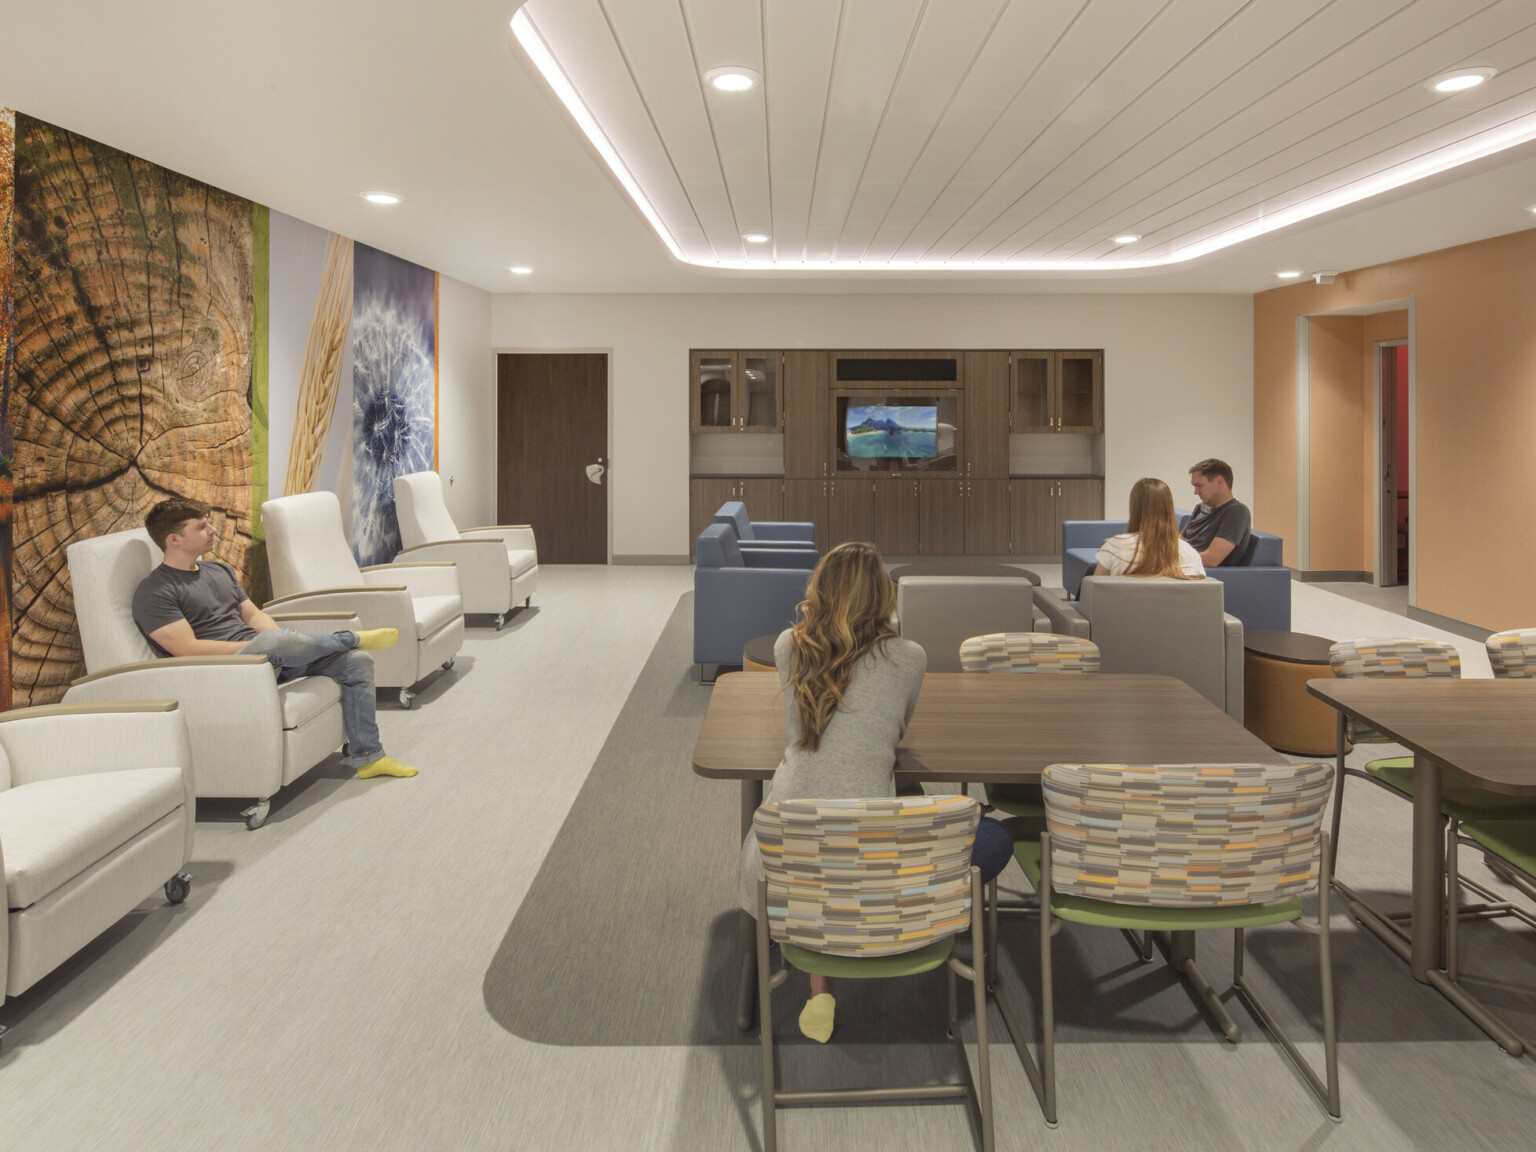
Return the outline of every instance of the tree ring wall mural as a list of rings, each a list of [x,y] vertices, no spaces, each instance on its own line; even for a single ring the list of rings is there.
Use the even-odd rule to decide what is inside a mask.
[[[16,704],[54,702],[83,667],[64,550],[74,540],[137,527],[152,504],[169,495],[186,495],[210,504],[221,538],[215,553],[250,580],[253,287],[253,203],[33,119],[17,115],[15,151],[15,493],[12,645]]]

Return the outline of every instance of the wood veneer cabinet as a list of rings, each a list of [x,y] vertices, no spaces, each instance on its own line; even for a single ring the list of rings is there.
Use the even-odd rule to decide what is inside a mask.
[[[1104,355],[1102,350],[1027,350],[1010,353],[1010,431],[1017,433],[1102,433],[1104,428]]]
[[[967,478],[1007,478],[1009,463],[1009,446],[1007,437],[1009,414],[1009,354],[1002,351],[975,351],[966,353],[964,359],[964,414],[962,475]]]
[[[860,540],[871,540],[874,535],[874,491],[876,482],[865,478],[834,477],[827,481],[827,547],[831,548],[846,542]]]
[[[920,482],[921,508],[919,531],[919,552],[923,555],[962,555],[965,551],[967,511],[964,488],[965,480],[931,479]]]
[[[1004,479],[967,479],[963,484],[965,512],[964,521],[964,552],[969,555],[1004,555],[1010,552],[1009,480]]]
[[[907,476],[881,477],[874,481],[874,528],[872,540],[883,555],[901,556],[918,554],[920,547],[921,511],[920,480]]]
[[[1062,546],[1062,521],[1070,519],[1102,519],[1104,503],[1104,480],[1098,477],[1023,477],[1010,480],[1011,540],[1013,554],[1031,556],[1055,556],[1060,554]]]
[[[782,388],[785,401],[783,414],[784,446],[784,466],[786,478],[824,478],[828,476],[827,450],[831,440],[829,424],[830,414],[828,373],[829,357],[825,351],[792,350],[785,353]]]
[[[690,354],[690,430],[694,433],[777,433],[783,431],[783,353],[768,351],[695,351]]]
[[[784,520],[795,522],[812,522],[815,526],[815,540],[817,549],[824,552],[831,546],[828,521],[828,491],[829,481],[822,479],[787,478],[784,482]]]

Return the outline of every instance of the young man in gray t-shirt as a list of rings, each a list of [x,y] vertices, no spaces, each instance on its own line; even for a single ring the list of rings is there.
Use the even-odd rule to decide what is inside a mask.
[[[1190,468],[1190,477],[1194,492],[1200,502],[1182,530],[1181,535],[1199,554],[1206,569],[1240,563],[1247,551],[1251,535],[1251,515],[1248,508],[1234,497],[1231,490],[1232,470],[1225,462],[1211,457]]]
[[[163,563],[141,582],[133,598],[133,619],[158,655],[172,657],[239,654],[262,654],[273,664],[280,682],[314,674],[334,679],[341,689],[350,765],[357,768],[359,778],[416,776],[417,770],[384,754],[378,731],[372,659],[364,652],[390,647],[399,638],[395,628],[313,635],[282,628],[250,601],[232,567],[220,561],[203,559],[216,542],[216,531],[208,519],[208,505],[176,497],[157,504],[146,517],[145,528],[164,554]]]

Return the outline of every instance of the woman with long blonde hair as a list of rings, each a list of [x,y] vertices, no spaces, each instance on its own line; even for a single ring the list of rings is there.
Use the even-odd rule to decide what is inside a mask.
[[[893,795],[896,751],[916,704],[928,660],[922,646],[898,636],[895,626],[896,588],[873,544],[848,542],[826,553],[812,575],[795,624],[777,638],[774,658],[784,696],[786,748],[764,800],[869,798]],[[1002,870],[1012,855],[1012,838],[997,820],[982,820],[971,856],[986,882]],[[805,1035],[824,1043],[832,1032],[834,1009],[830,978],[811,976],[812,995],[799,1019]],[[742,848],[739,895],[742,908],[756,914],[755,887],[762,868],[755,837],[749,834]]]
[[[1199,553],[1180,537],[1171,490],[1161,479],[1148,477],[1137,481],[1131,492],[1127,532],[1112,537],[1099,549],[1096,558],[1096,574],[1183,579],[1201,579],[1206,574]]]

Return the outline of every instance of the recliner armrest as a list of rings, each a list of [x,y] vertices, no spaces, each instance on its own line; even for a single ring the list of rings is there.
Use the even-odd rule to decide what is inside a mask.
[[[1241,620],[1229,613],[1223,612],[1223,619],[1225,634],[1225,654],[1226,658],[1225,679],[1226,713],[1241,723],[1244,718],[1244,675],[1245,671],[1244,640],[1244,628]]]
[[[466,540],[499,539],[508,550],[520,550],[537,551],[534,531],[530,525],[504,525],[500,526],[486,526],[465,530],[460,533],[460,538]]]
[[[381,571],[396,572],[405,567],[418,567],[421,562],[446,562],[458,566],[456,594],[462,594],[466,587],[490,593],[499,588],[505,591],[511,576],[506,548],[497,537],[473,540],[463,539],[433,542],[402,551],[393,564],[379,567]],[[433,593],[445,596],[448,592]]]
[[[326,634],[341,631],[361,631],[361,622],[355,613],[315,611],[279,611],[266,614],[282,627],[298,632],[315,635]]]
[[[461,587],[455,564],[451,561],[413,561],[371,566],[361,569],[365,580],[372,584],[403,584],[411,596],[461,596]],[[504,551],[500,562],[505,566]]]

